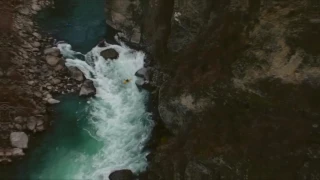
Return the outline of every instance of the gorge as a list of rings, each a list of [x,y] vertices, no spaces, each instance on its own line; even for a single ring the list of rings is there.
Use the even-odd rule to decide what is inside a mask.
[[[319,91],[320,63],[320,3],[314,0],[230,0],[226,1],[212,0],[125,0],[87,1],[75,0],[47,2],[38,0],[37,5],[57,8],[35,12],[35,1],[21,5],[14,4],[0,4],[9,7],[18,7],[19,18],[3,17],[14,21],[13,29],[8,32],[7,24],[1,22],[1,72],[6,72],[1,77],[1,114],[1,157],[4,162],[19,154],[17,160],[3,166],[6,177],[37,179],[53,178],[80,179],[116,179],[167,180],[267,179],[319,179],[320,165],[319,125],[320,121],[320,96]],[[30,140],[28,149],[11,147],[10,135],[21,126],[20,131],[31,122],[37,122],[33,128],[25,131]],[[44,68],[48,54],[42,60],[43,50],[52,46],[52,37],[66,42],[57,44],[60,60],[52,67]],[[29,35],[37,38],[38,34],[33,35],[32,22],[21,17],[30,16],[38,16],[39,28],[43,31],[39,47]],[[94,97],[79,97],[78,94],[86,79],[94,84],[97,93]],[[117,52],[115,58],[102,58],[99,52],[111,48]],[[34,113],[27,109],[26,113],[6,110],[15,107],[34,107],[28,104],[36,104]],[[28,97],[36,96],[34,92],[39,86],[44,86],[36,103],[30,103]],[[19,79],[13,67],[20,67],[23,79]],[[17,29],[16,20],[29,22]],[[58,104],[45,106],[50,100],[59,100]],[[82,71],[80,81],[71,78]],[[109,38],[116,34],[119,39],[117,43]],[[11,56],[13,65],[4,60]],[[61,65],[64,73],[54,70]],[[54,84],[52,79],[60,79],[61,83]],[[132,83],[124,84],[124,79],[130,79]],[[101,43],[102,38],[113,44]],[[20,90],[23,84],[27,85],[24,92]],[[32,46],[19,47],[26,42]],[[25,5],[32,9],[28,14]],[[47,17],[51,10],[52,20]],[[16,78],[15,85],[9,84]],[[13,53],[19,58],[15,61]],[[41,130],[44,123],[46,131]],[[15,123],[22,119],[23,123]],[[35,136],[33,132],[41,133]]]

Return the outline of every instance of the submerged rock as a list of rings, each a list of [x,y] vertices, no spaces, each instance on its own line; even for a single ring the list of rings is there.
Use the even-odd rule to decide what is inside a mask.
[[[101,51],[100,55],[105,59],[117,59],[119,56],[119,54],[116,50],[112,49],[107,49],[102,51]]]
[[[112,180],[134,180],[134,176],[131,170],[118,170],[113,172],[109,175],[109,179]]]
[[[10,137],[11,144],[13,147],[22,148],[27,148],[28,146],[28,135],[27,137],[26,133],[22,132],[11,132]]]
[[[96,91],[96,88],[94,86],[93,81],[86,79],[88,80],[85,80],[81,87],[80,91],[79,96],[90,96],[95,95]]]

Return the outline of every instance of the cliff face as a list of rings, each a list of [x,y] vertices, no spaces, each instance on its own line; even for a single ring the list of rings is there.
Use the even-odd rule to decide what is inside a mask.
[[[320,175],[320,145],[318,140],[320,135],[320,98],[319,94],[320,60],[320,50],[316,43],[320,41],[320,5],[318,1],[310,0],[273,1],[259,0],[232,0],[228,1],[206,0],[148,0],[143,7],[142,29],[142,43],[147,46],[155,64],[153,80],[159,88],[159,111],[161,119],[173,136],[163,136],[156,150],[152,153],[150,167],[144,178],[152,180],[162,179],[166,180],[249,179],[317,179]],[[159,80],[159,71],[169,74],[170,78]]]

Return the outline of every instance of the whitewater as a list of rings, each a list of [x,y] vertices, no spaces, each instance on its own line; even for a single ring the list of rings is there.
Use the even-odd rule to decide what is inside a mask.
[[[136,173],[146,170],[147,164],[147,158],[148,152],[143,149],[150,135],[154,125],[150,113],[146,112],[146,103],[148,100],[148,92],[139,89],[134,82],[139,78],[133,75],[143,66],[145,54],[142,52],[133,50],[126,46],[120,41],[121,45],[109,45],[106,47],[94,47],[91,51],[84,55],[78,52],[73,51],[70,44],[65,43],[57,45],[63,55],[66,59],[66,67],[76,67],[82,71],[86,78],[93,81],[97,92],[95,96],[87,101],[88,111],[87,120],[91,127],[83,128],[83,131],[102,144],[97,153],[92,154],[88,153],[69,153],[75,158],[68,158],[70,162],[62,163],[71,166],[64,169],[64,179],[108,179],[109,174],[115,170],[129,169]],[[118,60],[104,59],[99,52],[110,48],[115,49],[119,54]],[[131,79],[131,83],[123,84],[123,79]],[[89,147],[93,143],[88,143]]]

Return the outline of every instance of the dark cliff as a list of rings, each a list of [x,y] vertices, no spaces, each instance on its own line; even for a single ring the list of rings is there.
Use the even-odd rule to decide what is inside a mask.
[[[212,0],[141,0],[140,24],[142,35],[140,43],[146,46],[151,55],[153,67],[153,82],[159,89],[158,109],[161,119],[171,135],[163,135],[157,147],[151,154],[149,170],[144,174],[144,178],[154,180],[262,179],[317,179],[320,175],[320,141],[320,96],[319,92],[320,62],[320,50],[317,44],[320,40],[320,2],[312,0],[230,0],[226,1]]]

